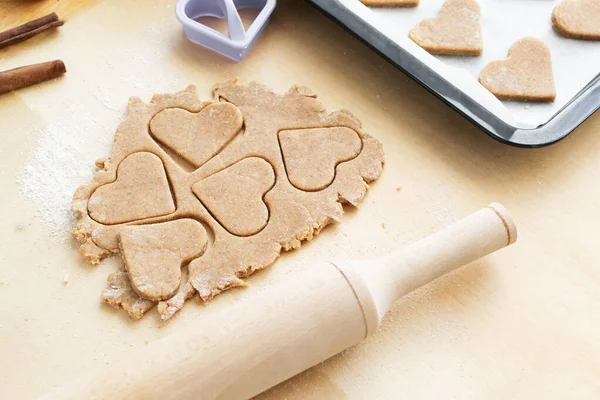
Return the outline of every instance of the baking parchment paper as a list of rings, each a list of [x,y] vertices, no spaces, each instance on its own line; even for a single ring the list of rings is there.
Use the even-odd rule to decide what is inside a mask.
[[[368,8],[357,0],[339,0],[345,7],[401,46],[501,119],[513,126],[524,129],[538,127],[550,119],[600,72],[600,41],[587,41],[564,38],[556,33],[552,27],[551,18],[552,10],[561,0],[480,0],[482,27],[484,46],[483,54],[477,57],[433,56],[418,46],[408,38],[408,31],[424,18],[434,18],[445,0],[421,0],[418,7],[410,8]],[[527,36],[540,38],[550,49],[557,95],[556,100],[552,103],[544,103],[501,101],[497,99],[477,82],[480,71],[490,61],[506,58],[508,50],[514,41]]]

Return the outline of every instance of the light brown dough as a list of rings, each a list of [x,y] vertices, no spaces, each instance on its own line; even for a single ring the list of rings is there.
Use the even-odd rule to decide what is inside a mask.
[[[572,38],[590,40],[600,40],[600,0],[562,0],[554,9],[552,15],[552,22],[555,29],[563,36]]]
[[[126,310],[131,318],[135,319],[139,319],[149,310],[155,306],[156,302],[139,296],[131,287],[128,273],[125,271],[120,271],[109,275],[107,280],[108,286],[102,293],[102,299],[108,304],[114,307],[121,307]]]
[[[361,2],[367,6],[372,7],[415,7],[419,5],[419,0],[361,0]]]
[[[223,102],[212,104],[195,114],[181,108],[167,109],[157,114],[151,121],[150,130],[157,140],[178,154],[195,167],[199,167],[220,151],[224,146],[228,144],[239,131],[243,122],[242,116],[238,108],[231,104]],[[173,123],[177,124],[175,130]],[[203,142],[202,146],[197,144]]]
[[[105,224],[116,224],[169,214],[175,212],[175,207],[164,168],[160,158],[149,152],[139,152],[126,157],[120,164],[117,171],[117,179],[112,183],[100,187],[92,194],[88,203],[88,210],[91,217],[98,222]]]
[[[205,228],[198,221],[191,219],[180,219],[156,224],[126,226],[121,229],[119,239],[122,258],[128,273],[132,288],[141,296],[150,300],[162,300],[172,297],[180,286],[182,265],[203,254],[207,246],[208,240]]]
[[[273,263],[282,252],[300,247],[302,241],[312,239],[325,225],[339,220],[343,213],[341,203],[360,204],[370,183],[379,177],[384,162],[381,143],[362,131],[360,122],[346,110],[328,114],[309,88],[295,86],[281,96],[256,83],[244,87],[232,81],[215,86],[213,102],[201,102],[193,85],[176,94],[156,95],[148,105],[137,98],[131,98],[127,116],[117,130],[113,151],[89,184],[78,189],[72,204],[79,220],[73,234],[81,244],[81,252],[92,264],[122,249],[130,274],[122,270],[109,276],[109,287],[101,294],[105,302],[124,309],[135,319],[157,304],[161,318],[168,319],[183,306],[185,300],[197,293],[205,301],[229,288],[246,286],[243,278]],[[129,157],[150,153],[161,160],[173,193],[176,209],[170,214],[130,222],[110,225],[97,222],[88,211],[88,204],[93,193],[115,182],[119,165]],[[288,179],[279,141],[279,132],[300,130],[311,132],[340,132],[355,139],[343,143],[348,149],[336,149],[337,156],[327,165],[315,164],[303,167],[307,176],[317,177],[322,190],[308,191],[296,188]],[[209,238],[206,252],[198,253],[205,237],[181,228],[173,229],[161,239],[166,224],[176,224],[191,219],[203,222]],[[192,173],[183,168],[155,140],[160,136],[178,154],[201,164]],[[179,268],[190,257],[196,257],[188,263],[188,278],[179,287],[177,280]],[[129,197],[123,194],[107,213],[128,204]],[[185,146],[205,147],[213,150],[197,157],[196,149]],[[330,177],[333,170],[335,174],[332,181],[322,186],[323,176]],[[212,109],[221,111],[212,118],[202,117]],[[323,147],[333,145],[325,134]],[[140,243],[139,233],[150,234]],[[185,132],[186,140],[178,138],[178,132]],[[176,285],[180,290],[167,299]],[[133,261],[128,253],[132,249],[136,253]],[[242,115],[243,123],[238,123],[236,115]],[[319,158],[324,156],[317,152],[310,155]],[[166,255],[165,250],[179,256]],[[187,140],[196,135],[197,141]],[[228,132],[215,136],[214,132]]]
[[[263,200],[265,193],[271,189],[275,182],[275,174],[271,165],[262,158],[250,157],[242,160],[196,183],[192,187],[193,192],[221,225],[231,233],[240,236],[247,236],[255,234],[266,226],[269,216],[269,211]]]
[[[544,102],[553,101],[556,97],[550,52],[546,45],[539,39],[528,37],[519,40],[512,45],[508,52],[508,58],[504,60],[493,61],[484,67],[480,74],[479,81],[482,85],[500,99],[524,101],[537,101]]]
[[[435,18],[425,19],[412,28],[409,33],[409,38],[421,47],[431,53],[436,54],[470,55],[476,56],[481,54],[483,50],[480,15],[480,6],[476,0],[447,0],[442,6],[439,13]]]
[[[362,143],[357,133],[351,129],[344,127],[335,127],[331,128],[320,128],[289,130],[279,131],[279,138],[287,174],[290,181],[296,188],[309,191],[321,190],[329,185],[334,179],[336,166],[340,163],[356,157],[360,152]],[[320,168],[313,168],[316,164]]]

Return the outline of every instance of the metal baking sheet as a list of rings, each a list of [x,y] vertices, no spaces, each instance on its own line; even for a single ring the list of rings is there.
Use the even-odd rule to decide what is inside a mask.
[[[465,116],[494,138],[506,143],[527,147],[538,147],[553,143],[565,137],[600,107],[600,42],[585,41],[563,38],[553,31],[550,18],[552,10],[559,0],[544,1],[534,0],[480,0],[484,46],[484,54],[478,57],[433,56],[422,49],[408,38],[408,31],[422,19],[434,17],[445,0],[423,0],[419,6],[414,8],[368,8],[357,0],[308,0],[326,14],[379,52],[429,90]],[[536,103],[500,101],[478,83],[477,78],[481,69],[490,61],[505,58],[509,47],[514,41],[527,35],[541,38],[551,50],[557,97],[553,103]]]

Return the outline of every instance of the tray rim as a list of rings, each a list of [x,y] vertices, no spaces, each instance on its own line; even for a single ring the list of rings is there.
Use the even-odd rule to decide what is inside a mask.
[[[473,99],[389,38],[350,11],[338,0],[306,0],[313,6],[378,53],[384,58],[445,103],[493,138],[503,143],[518,147],[533,148],[548,146],[565,138],[596,111],[600,108],[600,73],[593,79],[564,106],[547,121],[536,128],[526,129],[516,127],[499,118]]]

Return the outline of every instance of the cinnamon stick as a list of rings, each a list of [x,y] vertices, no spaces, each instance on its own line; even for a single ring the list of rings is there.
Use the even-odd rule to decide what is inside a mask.
[[[56,78],[67,72],[64,63],[60,60],[53,61],[37,64],[30,65],[5,71],[0,73],[0,94],[21,88],[33,85],[52,79]]]
[[[49,29],[63,25],[65,23],[59,19],[56,13],[52,13],[45,16],[0,33],[0,48],[2,48],[10,45],[30,38]]]

